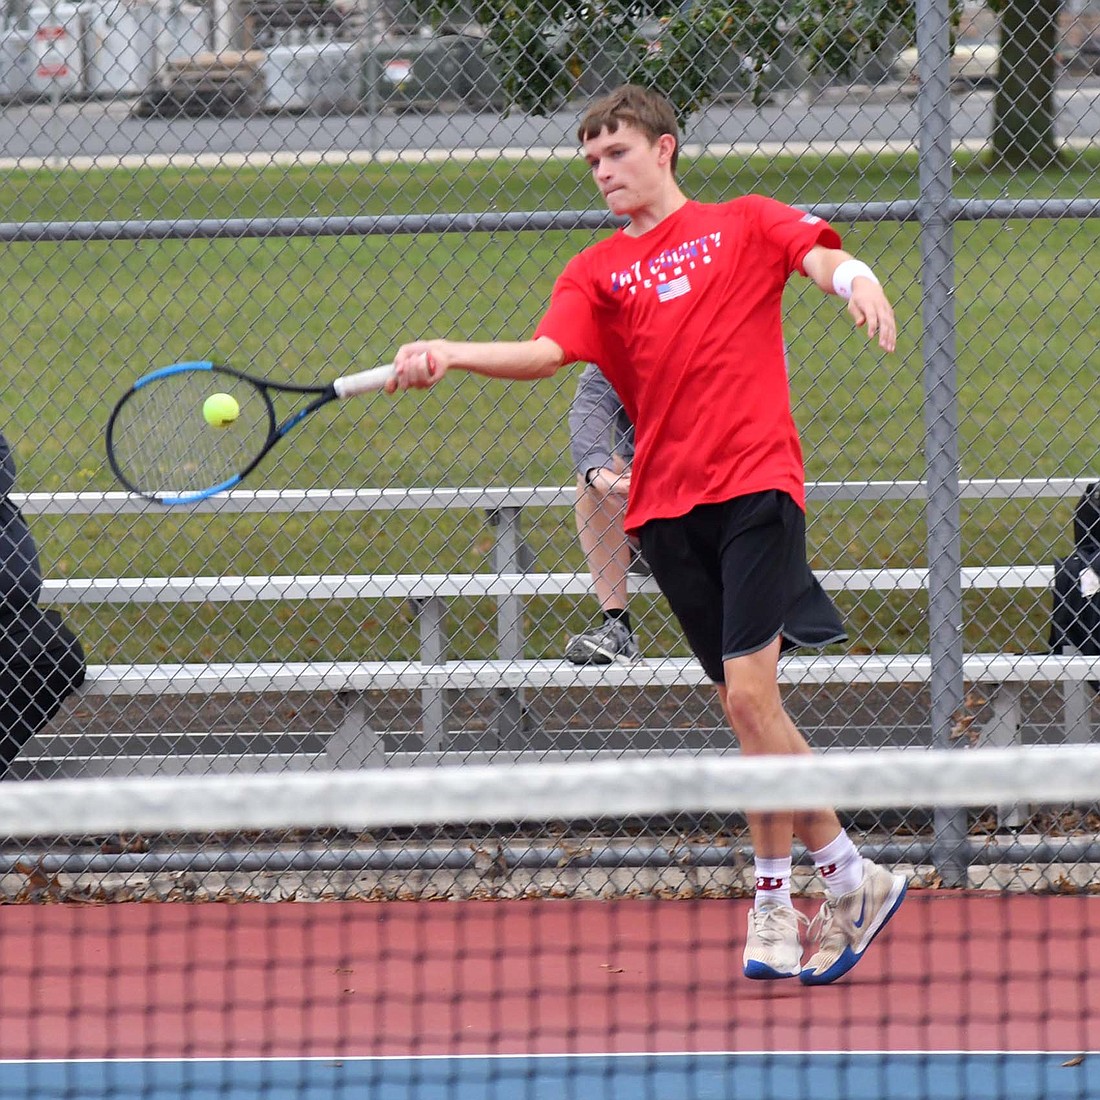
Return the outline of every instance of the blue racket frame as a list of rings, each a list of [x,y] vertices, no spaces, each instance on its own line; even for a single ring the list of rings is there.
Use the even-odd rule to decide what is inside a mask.
[[[314,386],[277,382],[243,372],[210,360],[180,362],[154,370],[136,381],[116,404],[109,418],[106,430],[106,449],[109,464],[115,476],[128,490],[165,506],[185,506],[195,504],[232,489],[248,476],[277,443],[307,417],[321,407],[339,398],[336,385]],[[185,492],[169,492],[136,485],[123,469],[115,454],[114,433],[120,412],[128,399],[149,385],[174,375],[199,371],[226,375],[253,385],[262,396],[267,406],[269,425],[267,436],[255,457],[236,474],[204,489]],[[315,395],[315,399],[289,416],[281,422],[277,422],[271,392]]]

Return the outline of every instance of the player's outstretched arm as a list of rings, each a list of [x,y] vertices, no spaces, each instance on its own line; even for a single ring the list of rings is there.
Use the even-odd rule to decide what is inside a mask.
[[[394,378],[387,386],[387,392],[415,388],[427,388],[437,383],[449,370],[460,369],[492,378],[533,381],[553,375],[564,363],[563,349],[547,336],[532,340],[513,342],[461,342],[446,340],[421,340],[402,345],[394,358]]]
[[[896,347],[897,329],[893,310],[885,292],[868,266],[842,250],[818,245],[809,251],[802,262],[807,273],[823,291],[839,295],[847,300],[848,311],[857,326],[866,328],[869,339],[877,337],[882,349],[891,353]]]

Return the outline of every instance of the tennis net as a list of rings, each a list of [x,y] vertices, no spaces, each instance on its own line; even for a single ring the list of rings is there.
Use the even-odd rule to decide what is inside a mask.
[[[469,1100],[485,1098],[885,1098],[1083,1098],[1100,1096],[1100,816],[1100,746],[1054,748],[901,750],[791,758],[700,757],[291,775],[24,782],[0,784],[0,935],[0,1098],[367,1098],[371,1100]],[[745,814],[833,805],[862,850],[909,884],[904,901],[856,967],[833,985],[747,980],[741,970],[754,881]],[[822,926],[820,883],[805,853],[796,847],[795,902],[808,955]]]

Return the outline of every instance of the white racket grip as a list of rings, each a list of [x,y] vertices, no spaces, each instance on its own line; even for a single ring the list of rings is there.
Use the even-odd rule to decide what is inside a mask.
[[[394,375],[394,363],[384,365],[339,378],[333,383],[333,387],[338,397],[343,398],[381,390]]]

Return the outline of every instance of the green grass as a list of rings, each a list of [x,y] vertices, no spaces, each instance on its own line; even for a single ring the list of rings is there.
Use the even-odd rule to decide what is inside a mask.
[[[595,234],[559,233],[341,239],[8,245],[2,274],[5,431],[16,449],[22,490],[111,489],[100,442],[109,406],[128,381],[152,365],[210,354],[303,382],[384,361],[403,340],[429,332],[477,339],[529,335],[563,263]],[[1095,287],[1100,276],[1100,221],[964,223],[956,227],[955,299],[963,477],[1071,476],[1094,471]],[[504,164],[88,173],[9,173],[0,178],[2,221],[592,208],[591,185],[579,163]],[[570,481],[565,418],[576,372],[528,388],[462,376],[425,395],[367,399],[313,417],[263,469],[254,486],[564,484]],[[38,518],[34,522],[48,576],[101,576],[476,570],[485,567],[493,536],[482,515],[394,513],[379,516]],[[846,246],[872,262],[892,294],[901,327],[901,347],[891,358],[870,349],[839,307],[796,277],[787,295],[787,322],[792,384],[811,479],[922,478],[924,467],[919,229],[910,223],[843,226]],[[73,609],[93,660],[414,655],[418,642],[408,610],[392,602],[336,605]],[[798,204],[916,198],[916,160],[905,158],[697,161],[683,165],[685,190],[712,199],[755,189]],[[924,525],[919,505],[838,505],[811,513],[810,545],[820,568],[924,564]],[[963,549],[966,563],[1045,561],[1068,540],[1068,503],[966,507]],[[955,189],[960,197],[1096,195],[1100,156],[1094,150],[1057,174],[1000,176],[973,159],[959,161]],[[967,645],[973,647],[1038,649],[1046,625],[1043,602],[1028,593],[967,599]],[[926,644],[921,600],[846,595],[843,601],[860,647],[920,649]],[[539,569],[582,567],[568,509],[524,516]],[[591,601],[533,601],[528,609],[532,653],[558,651],[563,633],[584,624]],[[490,601],[455,601],[449,624],[456,654],[491,652],[495,610]],[[640,602],[651,650],[683,651],[678,630],[659,624],[663,604]]]

